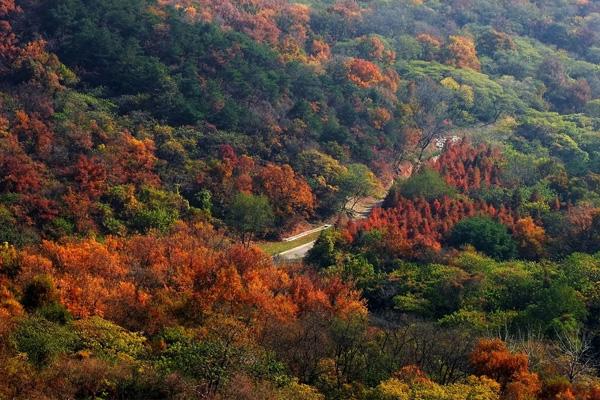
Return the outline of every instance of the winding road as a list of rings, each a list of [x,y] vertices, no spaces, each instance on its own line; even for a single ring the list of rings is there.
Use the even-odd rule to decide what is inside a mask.
[[[372,197],[362,199],[351,212],[351,219],[360,219],[368,217],[372,209],[381,205],[384,200]],[[311,242],[303,244],[299,246],[274,255],[274,258],[288,261],[303,259],[310,249],[312,249],[316,241],[311,241]],[[331,227],[328,223],[317,228],[312,229],[282,240],[286,242],[299,239],[307,235],[327,229]]]
[[[295,260],[304,258],[310,249],[312,249],[316,241],[311,242],[307,243],[298,247],[294,248],[278,254],[275,256],[285,260]]]

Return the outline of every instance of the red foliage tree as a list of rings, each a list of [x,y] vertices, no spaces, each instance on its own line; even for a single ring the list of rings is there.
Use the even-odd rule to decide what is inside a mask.
[[[99,158],[93,157],[89,158],[83,155],[80,155],[77,162],[72,168],[73,178],[78,187],[79,191],[92,199],[98,198],[105,190],[107,182],[107,171]]]
[[[356,222],[349,222],[345,231],[345,236],[353,243],[361,234],[375,229],[384,233],[384,240],[382,244],[392,255],[411,258],[418,257],[423,250],[438,251],[442,248],[441,241],[456,223],[465,218],[477,215],[488,215],[511,227],[514,223],[514,218],[511,212],[502,207],[498,209],[481,201],[475,201],[467,199],[454,199],[446,197],[430,201],[420,198],[412,200],[400,197],[394,207],[389,209],[375,208],[367,219]]]
[[[472,366],[479,375],[486,376],[495,380],[500,384],[503,398],[513,400],[525,400],[533,398],[541,391],[541,385],[537,374],[530,372],[528,368],[528,357],[522,353],[513,353],[508,350],[505,343],[498,339],[481,339],[469,357]]]
[[[376,85],[384,81],[384,76],[377,65],[367,60],[357,58],[353,58],[346,63],[347,75],[349,80],[361,88],[368,88]]]
[[[46,169],[43,164],[32,160],[23,150],[15,136],[4,138],[0,141],[0,191],[10,191],[18,193],[36,193],[40,191],[43,183],[43,174]]]
[[[49,156],[54,139],[52,131],[37,113],[30,115],[23,111],[17,111],[15,118],[15,124],[13,128],[14,133],[19,137],[20,142],[30,149],[30,152],[35,154],[42,158],[46,158]]]
[[[18,41],[15,34],[13,33],[10,18],[11,15],[20,11],[13,0],[0,0],[0,77],[11,70],[12,64],[21,51],[18,45]]]
[[[314,208],[314,197],[310,188],[304,178],[296,174],[292,168],[288,165],[279,166],[273,164],[270,164],[260,169],[255,176],[256,190],[268,197],[272,205],[276,215],[285,220],[296,217],[307,217],[311,215]]]
[[[77,317],[99,315],[132,329],[153,331],[179,317],[189,321],[210,313],[231,314],[258,322],[271,320],[289,322],[308,312],[319,309],[341,317],[346,313],[365,310],[358,293],[340,281],[322,282],[316,277],[302,274],[292,268],[288,270],[275,266],[270,257],[257,249],[234,245],[224,245],[225,239],[210,226],[203,224],[192,226],[181,224],[168,236],[135,236],[127,238],[108,237],[103,243],[92,239],[59,243],[45,241],[39,250],[29,249],[21,251],[19,281],[25,284],[38,274],[50,273],[53,277],[62,302]]]
[[[432,168],[438,171],[445,178],[446,182],[464,192],[484,186],[500,185],[500,167],[499,163],[502,159],[501,153],[497,150],[485,145],[474,147],[466,140],[462,140],[457,142],[451,141],[447,142],[441,155],[432,163]]]

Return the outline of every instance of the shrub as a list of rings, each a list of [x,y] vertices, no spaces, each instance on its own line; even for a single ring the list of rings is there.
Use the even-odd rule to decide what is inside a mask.
[[[145,337],[136,333],[130,332],[119,326],[96,316],[89,318],[80,320],[74,323],[77,332],[80,336],[83,348],[91,351],[97,357],[108,360],[129,359],[135,359],[141,356],[145,351]]]
[[[456,224],[450,233],[448,241],[450,245],[457,247],[469,244],[475,247],[475,249],[484,253],[494,258],[501,260],[513,258],[516,254],[516,244],[508,232],[506,227],[488,217],[471,217],[463,220]]]
[[[58,295],[52,279],[49,275],[37,275],[26,285],[21,302],[27,311],[32,311],[41,307],[46,306],[57,301]]]
[[[47,320],[39,316],[35,316],[22,321],[12,336],[12,340],[16,348],[19,352],[26,353],[30,362],[34,365],[39,368],[49,365],[54,358],[61,354],[67,353],[77,348],[78,340],[78,336],[69,325],[61,325]]]
[[[429,169],[425,169],[407,180],[398,184],[393,188],[385,199],[384,206],[389,207],[395,205],[399,196],[409,199],[424,198],[428,200],[440,199],[445,196],[450,197],[454,197],[457,193],[456,189],[447,184],[441,175],[436,171]]]

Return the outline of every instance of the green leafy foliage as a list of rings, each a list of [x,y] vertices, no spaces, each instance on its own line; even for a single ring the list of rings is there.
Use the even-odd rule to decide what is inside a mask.
[[[227,218],[229,224],[238,234],[244,243],[256,234],[263,234],[271,227],[274,222],[274,215],[270,204],[268,200],[265,196],[258,196],[242,193],[238,193],[233,200]]]
[[[404,181],[399,182],[390,190],[383,206],[392,206],[395,202],[394,197],[402,196],[406,198],[424,198],[428,200],[439,199],[445,197],[454,197],[457,193],[456,189],[446,183],[446,182],[440,174],[433,170],[426,168]]]
[[[31,311],[39,308],[44,307],[56,302],[58,299],[58,295],[52,277],[48,275],[38,275],[31,280],[26,287],[21,301],[25,308]]]
[[[115,324],[96,316],[76,321],[73,325],[80,339],[82,351],[90,351],[94,356],[111,361],[142,359],[146,351],[145,343],[147,338],[139,334],[130,332]]]
[[[450,234],[448,240],[449,244],[453,246],[460,246],[470,244],[476,249],[485,253],[492,257],[499,259],[509,259],[515,256],[516,252],[516,246],[505,226],[486,217],[472,217],[464,220],[455,225]]]
[[[29,361],[37,367],[43,367],[49,365],[54,359],[60,355],[74,351],[78,345],[78,338],[69,325],[62,325],[52,322],[40,317],[30,317],[21,323],[13,334],[12,339],[18,352],[26,353]]]

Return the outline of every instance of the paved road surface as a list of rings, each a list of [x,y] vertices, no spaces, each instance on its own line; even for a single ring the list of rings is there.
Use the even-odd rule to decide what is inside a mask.
[[[316,241],[310,242],[290,250],[280,253],[275,256],[285,260],[295,260],[302,259],[314,245]]]
[[[324,230],[332,226],[333,225],[327,224],[321,226],[301,233],[287,238],[282,239],[282,241],[287,242],[288,242],[299,239],[310,234]]]
[[[373,208],[380,206],[383,200],[374,198],[369,198],[363,200],[357,204],[350,218],[355,219],[367,218]],[[314,245],[315,241],[310,242],[300,246],[275,255],[274,257],[285,260],[298,260],[303,258]],[[307,235],[317,231],[324,230],[332,225],[324,225],[318,228],[309,230],[289,238],[283,239],[285,241],[291,241]]]

